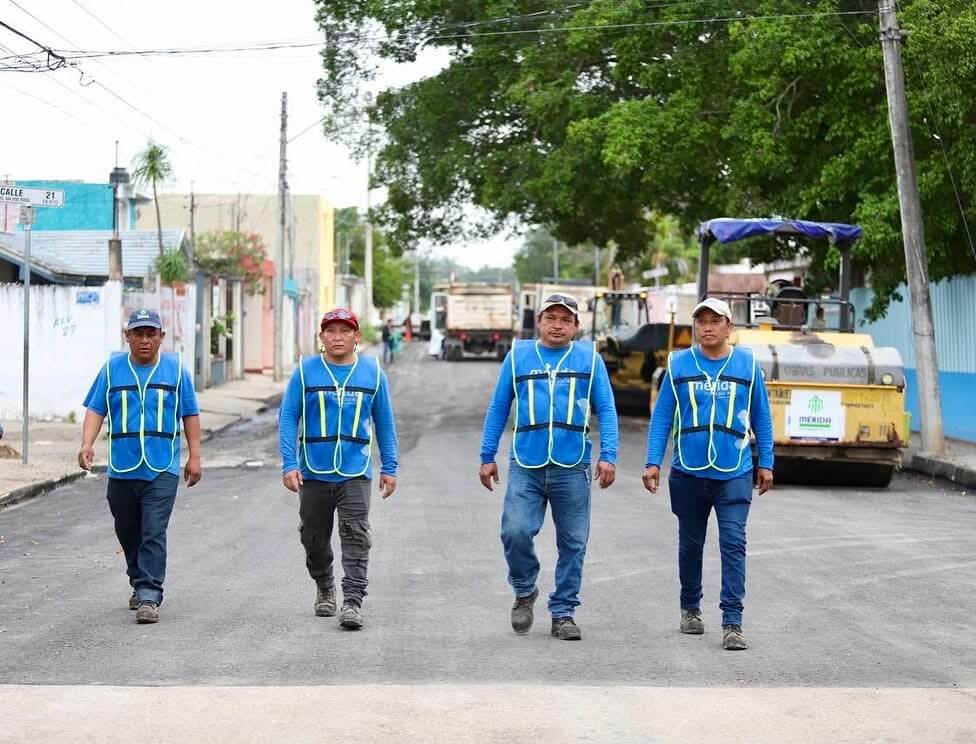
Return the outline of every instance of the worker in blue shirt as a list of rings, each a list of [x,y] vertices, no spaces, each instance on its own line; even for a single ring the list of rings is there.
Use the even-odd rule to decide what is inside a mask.
[[[366,595],[368,558],[371,542],[369,515],[372,468],[372,444],[377,440],[382,463],[378,490],[384,499],[392,495],[397,488],[398,448],[393,411],[387,378],[376,357],[358,356],[356,349],[362,338],[357,317],[350,310],[339,308],[327,312],[321,321],[319,339],[324,350],[320,355],[301,359],[289,382],[280,410],[279,441],[284,486],[299,494],[300,535],[306,554],[306,566],[317,587],[314,611],[318,617],[335,617],[337,610],[331,541],[335,517],[338,513],[343,572],[343,604],[338,616],[341,627],[354,630],[364,626],[363,600]]]
[[[201,465],[199,409],[191,377],[178,354],[159,352],[165,336],[158,311],[142,308],[131,313],[124,334],[130,351],[113,354],[98,374],[84,402],[86,412],[78,461],[80,468],[91,472],[94,456],[94,443],[107,416],[109,433],[107,497],[118,538],[124,552],[132,593],[128,603],[139,623],[158,623],[167,559],[167,530],[177,491],[181,456],[180,439],[181,422],[190,453],[184,469],[184,479],[190,488],[201,480]]]
[[[707,298],[695,307],[692,315],[698,346],[671,353],[649,427],[644,485],[652,494],[658,491],[661,465],[669,439],[673,439],[673,458],[668,483],[672,511],[678,519],[681,632],[699,635],[705,631],[699,604],[702,597],[702,559],[709,514],[714,507],[718,524],[722,574],[720,602],[724,649],[741,650],[748,648],[742,629],[743,600],[745,595],[746,527],[754,482],[750,432],[754,433],[759,459],[755,482],[761,495],[771,488],[773,481],[773,429],[768,398],[761,369],[749,349],[729,346],[729,338],[735,326],[729,304],[717,298]]]
[[[579,326],[578,302],[567,294],[552,294],[542,303],[537,320],[538,340],[518,341],[502,362],[496,389],[485,418],[481,450],[480,482],[490,491],[499,480],[496,453],[513,401],[515,409],[509,480],[502,514],[501,537],[515,599],[511,612],[511,625],[517,634],[527,633],[533,624],[533,608],[538,595],[536,583],[540,568],[533,542],[543,523],[547,506],[551,506],[558,553],[555,575],[555,589],[549,596],[548,608],[552,618],[551,635],[562,640],[579,640],[582,634],[574,619],[579,600],[584,558],[590,529],[591,447],[588,422],[591,409],[596,411],[599,424],[601,450],[595,473],[602,489],[614,482],[617,450],[617,416],[606,367],[590,341],[573,341]]]

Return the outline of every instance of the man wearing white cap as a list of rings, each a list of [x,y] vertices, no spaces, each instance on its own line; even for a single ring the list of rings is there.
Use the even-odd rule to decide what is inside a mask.
[[[673,459],[668,481],[672,511],[679,521],[680,631],[696,635],[705,632],[700,607],[702,595],[702,557],[709,514],[714,507],[719,531],[722,572],[720,607],[722,611],[723,647],[729,651],[748,648],[741,628],[745,585],[746,523],[752,498],[753,474],[750,434],[755,433],[759,466],[754,480],[761,495],[773,485],[773,431],[769,404],[762,373],[750,350],[728,344],[735,324],[728,303],[716,298],[706,298],[694,308],[693,317],[697,346],[671,353],[649,427],[644,485],[652,494],[658,491],[661,465],[669,438],[673,438]]]

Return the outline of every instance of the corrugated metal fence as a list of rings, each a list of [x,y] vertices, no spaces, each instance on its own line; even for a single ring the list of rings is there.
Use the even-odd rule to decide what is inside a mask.
[[[976,406],[972,406],[972,391],[976,389],[976,274],[929,284],[935,328],[945,431],[948,436],[976,442]],[[885,317],[875,322],[864,322],[865,313],[873,298],[871,289],[852,289],[851,298],[856,308],[859,331],[870,332],[877,346],[892,346],[898,349],[905,364],[909,385],[909,408],[913,416],[913,430],[918,428],[918,406],[913,390],[916,384],[914,348],[910,305],[907,287],[903,286],[898,290],[904,299],[890,304]]]

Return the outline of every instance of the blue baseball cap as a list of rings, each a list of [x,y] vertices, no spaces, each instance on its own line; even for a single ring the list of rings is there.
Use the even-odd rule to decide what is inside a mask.
[[[162,328],[160,316],[156,310],[141,308],[134,311],[130,314],[125,330],[131,330],[140,327],[150,327],[160,329]]]

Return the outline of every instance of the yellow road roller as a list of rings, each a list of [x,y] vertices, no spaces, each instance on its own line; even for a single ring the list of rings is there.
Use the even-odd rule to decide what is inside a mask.
[[[730,303],[737,322],[731,343],[752,349],[764,375],[773,415],[777,481],[887,488],[910,436],[910,417],[905,408],[905,379],[903,363],[897,348],[875,346],[870,335],[856,332],[855,308],[849,300],[851,247],[863,236],[860,228],[852,225],[771,219],[718,219],[702,223],[698,230],[700,250],[698,289],[700,300],[708,295],[709,246],[765,235],[804,240],[827,239],[841,251],[839,296],[809,297],[797,286],[780,286],[768,294],[746,293],[712,293]]]

